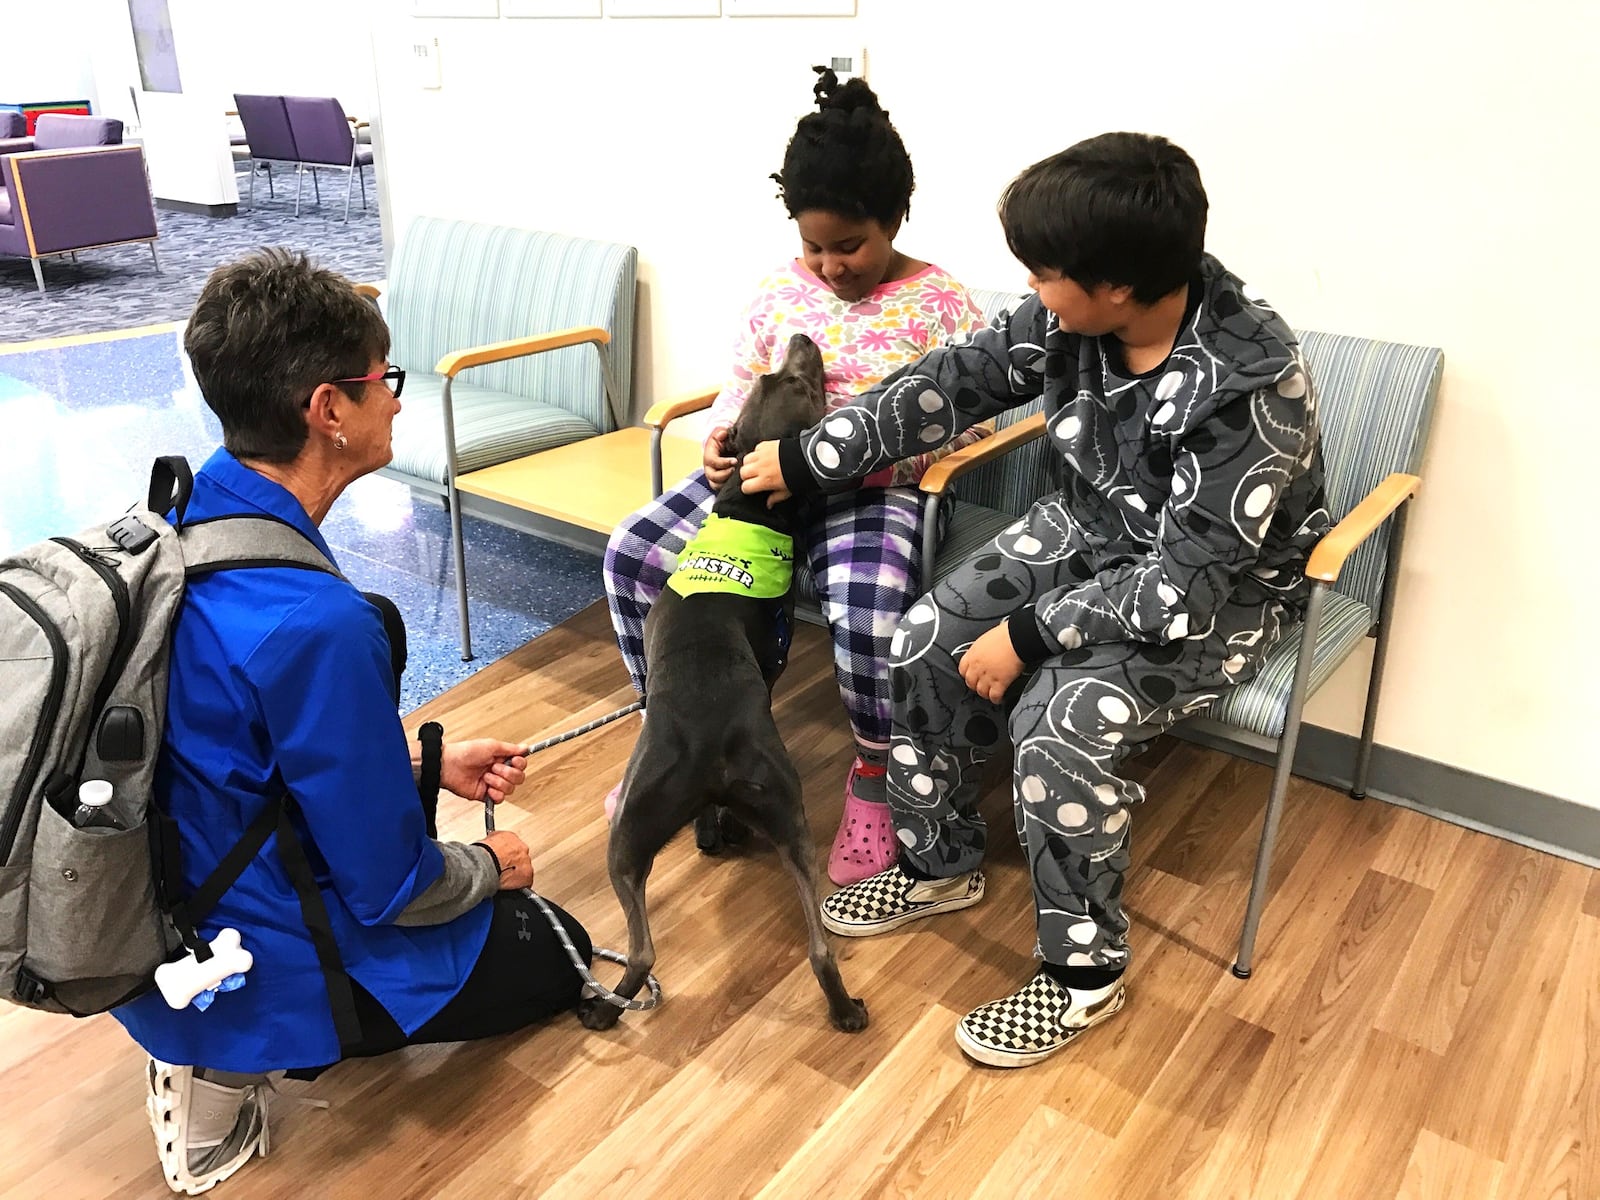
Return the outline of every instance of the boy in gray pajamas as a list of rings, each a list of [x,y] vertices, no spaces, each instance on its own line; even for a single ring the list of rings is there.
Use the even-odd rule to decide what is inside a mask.
[[[968,1056],[994,1066],[1024,1066],[1047,1057],[1123,1007],[1128,921],[1121,900],[1132,809],[1144,792],[1118,772],[1129,751],[1248,680],[1306,601],[1306,558],[1328,527],[1314,388],[1289,325],[1203,249],[1207,202],[1193,159],[1163,138],[1117,132],[1090,139],[1025,170],[999,202],[1006,239],[1038,292],[984,331],[935,350],[798,438],[759,446],[742,466],[745,491],[829,492],[1042,394],[1049,438],[1062,457],[1061,485],[916,603],[898,626],[890,654],[894,720],[887,788],[901,850],[897,865],[828,897],[823,922],[841,936],[867,936],[980,901],[986,830],[976,807],[982,764],[1007,735],[1015,746],[1014,819],[1032,872],[1040,968],[1016,993],[974,1009],[957,1024],[956,1039]]]

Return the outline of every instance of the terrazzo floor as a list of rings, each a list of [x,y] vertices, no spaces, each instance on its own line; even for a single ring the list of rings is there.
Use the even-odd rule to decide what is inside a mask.
[[[220,427],[200,396],[181,346],[181,329],[61,347],[0,352],[0,427],[21,436],[10,468],[0,474],[0,556],[49,536],[71,534],[105,520],[145,495],[151,461],[162,454],[183,454],[197,468],[220,443]],[[359,588],[384,593],[394,599],[408,626],[409,662],[399,707],[406,713],[578,611],[604,594],[598,557],[468,516],[465,538],[475,660],[460,662],[447,513],[395,481],[369,475],[346,490],[321,527],[341,569]]]

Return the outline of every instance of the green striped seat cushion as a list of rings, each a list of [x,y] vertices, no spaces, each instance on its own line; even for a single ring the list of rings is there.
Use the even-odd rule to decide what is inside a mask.
[[[1296,659],[1304,636],[1304,624],[1297,622],[1287,631],[1256,676],[1246,684],[1232,691],[1204,714],[1215,720],[1274,739],[1282,736]],[[1316,691],[1371,630],[1375,617],[1368,605],[1331,590],[1324,605],[1320,634],[1313,659],[1308,695]]]
[[[451,388],[459,470],[462,474],[594,436],[599,432],[590,422],[561,408],[524,397],[465,383],[459,377]],[[394,424],[392,471],[443,485],[447,471],[441,403],[442,375],[408,373],[401,411]]]

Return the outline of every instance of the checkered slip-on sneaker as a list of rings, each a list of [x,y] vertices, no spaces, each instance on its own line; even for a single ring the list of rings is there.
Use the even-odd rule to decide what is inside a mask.
[[[265,1157],[269,1149],[267,1110],[270,1087],[265,1081],[240,1088],[228,1087],[198,1078],[191,1067],[170,1065],[151,1058],[147,1067],[147,1112],[155,1137],[164,1176],[172,1192],[189,1195],[204,1193],[236,1172],[255,1154]]]
[[[821,903],[821,919],[825,928],[840,936],[863,937],[891,931],[917,919],[972,906],[983,898],[985,876],[977,870],[947,880],[921,881],[904,874],[897,863],[880,873],[836,891]]]
[[[1006,1068],[1029,1066],[1066,1047],[1088,1029],[1121,1011],[1127,991],[1120,982],[1109,994],[1087,1006],[1077,1002],[1071,992],[1044,971],[1040,971],[1016,993],[978,1007],[961,1019],[956,1028],[956,1041],[967,1055],[985,1065]]]

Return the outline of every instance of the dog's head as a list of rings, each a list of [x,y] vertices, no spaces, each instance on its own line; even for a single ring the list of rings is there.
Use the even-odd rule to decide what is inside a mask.
[[[789,342],[782,366],[776,371],[758,378],[727,439],[727,453],[733,457],[741,457],[761,442],[795,435],[820,422],[825,408],[823,363],[821,352],[812,340],[804,334],[795,334]]]

